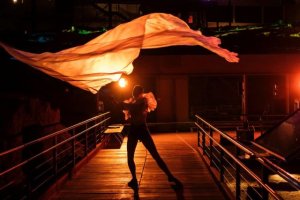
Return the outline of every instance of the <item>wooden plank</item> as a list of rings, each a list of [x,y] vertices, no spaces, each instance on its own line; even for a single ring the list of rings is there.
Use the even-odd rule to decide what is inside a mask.
[[[152,134],[154,141],[161,156],[168,166],[171,171],[183,184],[183,189],[179,190],[174,190],[172,183],[169,183],[166,176],[158,166],[155,161],[140,142],[137,147],[135,157],[137,175],[139,183],[139,190],[136,194],[127,184],[131,177],[127,164],[127,156],[126,149],[127,139],[126,137],[120,149],[105,149],[100,151],[69,181],[55,194],[48,199],[66,200],[83,199],[87,200],[92,199],[141,199],[162,199],[166,200],[185,199],[219,200],[224,198],[212,178],[196,149],[197,137],[195,133],[168,133],[162,134]]]

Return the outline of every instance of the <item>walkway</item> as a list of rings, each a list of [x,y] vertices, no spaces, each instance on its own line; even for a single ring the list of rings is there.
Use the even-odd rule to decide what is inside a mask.
[[[174,175],[183,183],[184,187],[182,190],[173,190],[171,185],[164,174],[153,159],[145,149],[142,143],[138,143],[135,159],[137,167],[137,172],[140,188],[138,194],[134,195],[134,191],[126,185],[131,177],[127,166],[126,149],[126,137],[120,149],[105,149],[101,150],[85,165],[78,171],[76,175],[63,186],[60,191],[50,199],[57,200],[76,200],[103,199],[107,200],[114,199],[146,199],[181,200],[185,199],[206,200],[220,200],[225,199],[215,183],[196,149],[196,142],[197,140],[196,133],[157,133],[152,135],[158,150],[161,156],[167,164]]]

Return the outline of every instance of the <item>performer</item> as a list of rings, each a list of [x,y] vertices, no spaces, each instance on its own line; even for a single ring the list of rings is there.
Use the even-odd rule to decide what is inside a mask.
[[[174,182],[178,187],[182,187],[181,182],[172,175],[165,162],[163,161],[158,152],[146,123],[147,114],[156,108],[157,104],[153,94],[151,93],[144,93],[143,87],[139,85],[135,85],[133,89],[132,94],[133,98],[123,102],[122,105],[125,111],[125,115],[130,122],[130,130],[128,134],[127,149],[127,153],[128,165],[132,176],[132,180],[127,185],[133,188],[138,188],[138,182],[136,176],[136,169],[134,159],[135,150],[138,142],[138,140],[142,142],[151,155],[155,160],[160,168],[164,171],[168,178],[168,182]]]

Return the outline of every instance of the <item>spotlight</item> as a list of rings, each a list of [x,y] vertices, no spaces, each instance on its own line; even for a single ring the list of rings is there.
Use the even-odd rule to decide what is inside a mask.
[[[127,80],[124,78],[120,78],[118,83],[120,84],[118,85],[122,88],[126,87],[127,83]]]
[[[18,1],[19,0],[13,0],[13,2],[15,5]]]

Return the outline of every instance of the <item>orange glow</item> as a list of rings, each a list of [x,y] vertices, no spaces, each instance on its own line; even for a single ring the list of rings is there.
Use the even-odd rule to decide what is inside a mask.
[[[127,86],[127,80],[124,78],[120,78],[119,82],[118,82],[120,87],[123,88]]]
[[[294,90],[296,94],[300,94],[300,74],[296,74],[293,78],[293,84],[292,82],[293,87],[293,91]]]
[[[296,86],[298,93],[300,90],[300,77],[298,75]]]
[[[123,74],[128,75],[132,73],[133,69],[133,61],[139,56],[141,49],[150,49],[157,48],[180,45],[194,46],[196,45],[201,46],[211,51],[224,58],[229,62],[239,62],[238,54],[230,51],[219,46],[222,42],[219,38],[211,36],[207,37],[198,30],[191,30],[187,23],[175,16],[163,13],[151,13],[135,19],[129,22],[121,24],[82,45],[55,52],[32,53],[13,48],[0,42],[0,47],[4,48],[8,53],[18,60],[31,66],[51,76],[71,84],[82,89],[96,94],[102,86],[106,85],[114,81],[118,81]]]

